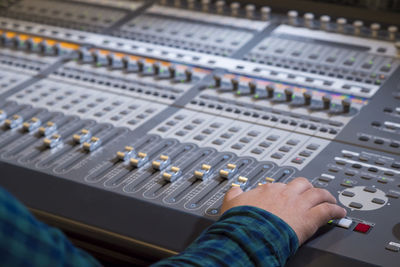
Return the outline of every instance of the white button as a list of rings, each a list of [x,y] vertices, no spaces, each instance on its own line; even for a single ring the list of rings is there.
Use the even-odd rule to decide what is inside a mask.
[[[352,222],[352,220],[344,218],[343,218],[339,220],[337,224],[339,226],[347,229],[351,226]]]

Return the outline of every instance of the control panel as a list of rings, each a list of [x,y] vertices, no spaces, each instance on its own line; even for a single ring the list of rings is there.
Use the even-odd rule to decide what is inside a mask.
[[[155,260],[180,252],[206,228],[219,218],[224,194],[234,185],[246,191],[266,183],[287,183],[299,176],[306,177],[314,186],[329,190],[348,212],[346,218],[331,221],[300,249],[287,266],[353,265],[358,266],[397,266],[400,254],[400,222],[397,215],[400,205],[400,50],[398,26],[331,16],[237,2],[213,1],[91,1],[23,0],[0,3],[0,167],[3,175],[0,184],[14,194],[38,215],[70,232],[118,246],[122,250],[148,253]]]

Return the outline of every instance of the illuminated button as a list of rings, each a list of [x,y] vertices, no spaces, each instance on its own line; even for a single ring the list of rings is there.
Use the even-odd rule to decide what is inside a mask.
[[[367,233],[371,228],[371,226],[367,224],[362,223],[358,223],[354,229],[354,231],[362,233]]]
[[[302,164],[303,163],[305,159],[301,157],[297,157],[291,160],[293,161],[290,162],[297,164]]]
[[[28,132],[32,132],[36,130],[40,127],[41,123],[41,120],[35,117],[33,117],[28,121],[23,123],[23,129]]]
[[[88,141],[92,136],[89,130],[85,129],[82,129],[78,134],[74,134],[73,137],[74,142],[81,144]]]
[[[0,110],[0,122],[4,121],[6,119],[7,115],[7,113],[5,111],[1,110]]]
[[[275,179],[270,177],[266,177],[265,179],[267,183],[274,183],[275,181]]]
[[[379,183],[385,184],[388,183],[388,179],[384,177],[382,177],[377,180]]]
[[[227,167],[219,171],[220,177],[227,179],[233,178],[231,177],[237,172],[237,168],[235,164],[227,164]]]
[[[202,180],[206,180],[209,176],[211,173],[211,166],[207,164],[202,164],[201,168],[198,170],[194,171],[194,176],[198,179]]]
[[[21,116],[17,115],[13,115],[10,119],[6,119],[4,123],[5,123],[6,127],[11,128],[9,129],[13,129],[19,126],[23,123],[23,118]]]
[[[135,156],[136,156],[136,153],[133,147],[129,146],[125,146],[125,151],[118,151],[117,154],[117,158],[123,161],[126,161]]]
[[[90,152],[95,150],[101,146],[101,139],[97,137],[91,137],[89,141],[88,142],[84,142],[82,147],[83,147],[84,150]]]
[[[349,187],[353,187],[356,182],[352,180],[348,179],[345,179],[341,184],[342,186]]]
[[[130,164],[135,167],[138,168],[142,167],[144,165],[148,162],[148,157],[146,153],[140,152],[136,156],[130,159]]]
[[[390,251],[395,252],[399,252],[400,250],[400,244],[398,243],[393,242],[389,242],[389,243],[385,248]]]
[[[360,203],[356,202],[351,202],[349,205],[350,207],[358,209],[360,209],[364,206]]]
[[[152,165],[153,169],[157,170],[161,170],[160,171],[166,168],[171,162],[170,158],[169,157],[165,155],[161,155],[158,160],[154,160],[152,163]]]
[[[345,218],[341,218],[343,219],[340,219],[337,223],[338,226],[346,229],[350,228],[351,224],[352,226],[353,221],[349,219]]]
[[[181,171],[179,167],[173,166],[172,166],[162,174],[163,179],[169,181],[169,182],[173,182],[178,179],[181,175]]]
[[[39,133],[43,136],[49,136],[57,131],[57,125],[53,122],[50,121],[46,123],[45,126],[40,127],[39,129]]]
[[[57,134],[53,134],[51,137],[47,138],[44,139],[43,142],[46,147],[53,148],[59,145],[60,143],[61,145],[61,135]]]
[[[329,182],[333,180],[334,178],[335,180],[335,176],[326,174],[323,174],[317,179],[324,182]]]

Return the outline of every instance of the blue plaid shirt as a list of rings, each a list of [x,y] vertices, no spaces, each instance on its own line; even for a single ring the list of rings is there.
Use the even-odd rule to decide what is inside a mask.
[[[298,239],[293,230],[283,221],[270,213],[254,207],[242,206],[231,209],[224,214],[219,221],[210,226],[205,232],[184,251],[178,255],[163,260],[153,265],[153,267],[166,266],[248,266],[252,265],[261,266],[283,266],[288,258],[296,252],[298,245]],[[25,207],[6,191],[0,188],[0,266],[100,266],[99,262],[87,253],[73,246],[61,231],[38,221]]]

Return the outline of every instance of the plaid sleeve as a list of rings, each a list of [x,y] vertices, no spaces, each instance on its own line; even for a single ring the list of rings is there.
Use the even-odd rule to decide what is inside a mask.
[[[57,229],[40,222],[19,202],[10,194],[0,187],[0,266],[49,266],[53,267],[58,266],[100,266],[100,263],[87,253],[73,246],[63,233]]]
[[[284,266],[288,258],[294,254],[299,246],[297,236],[290,226],[278,217],[268,212],[258,208],[249,206],[239,206],[231,209],[224,213],[218,221],[211,226],[204,232],[184,251],[178,255],[161,261],[151,267],[170,266],[274,266]]]

